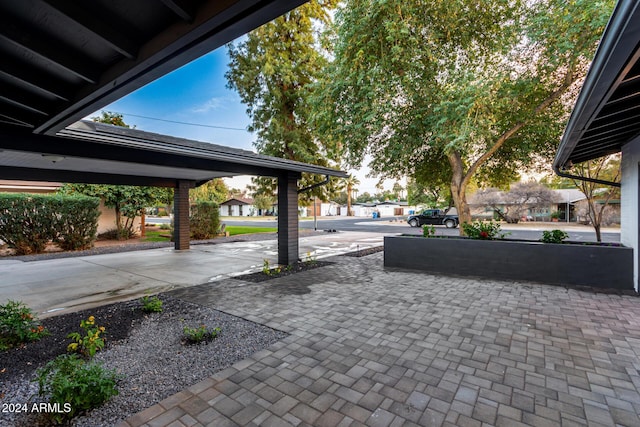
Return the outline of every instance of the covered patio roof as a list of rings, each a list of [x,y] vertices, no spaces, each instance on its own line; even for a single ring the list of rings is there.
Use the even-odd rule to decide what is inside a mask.
[[[60,131],[53,137],[0,130],[0,178],[18,180],[38,179],[48,181],[175,187],[177,180],[191,181],[197,186],[213,178],[240,175],[278,176],[284,172],[308,173],[344,177],[346,173],[333,169],[257,154],[250,151],[152,133],[88,121],[80,121]]]
[[[574,108],[556,155],[553,165],[555,171],[562,171],[574,164],[620,152],[623,146],[637,137],[640,133],[640,45],[640,3],[633,0],[619,0],[605,31]]]

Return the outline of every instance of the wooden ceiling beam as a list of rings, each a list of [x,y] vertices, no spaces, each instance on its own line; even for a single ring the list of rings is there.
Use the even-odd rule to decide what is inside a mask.
[[[17,47],[22,50],[35,55],[46,61],[59,67],[89,83],[97,84],[99,73],[85,64],[92,62],[79,52],[71,52],[66,49],[61,49],[59,45],[52,41],[50,36],[40,33],[35,30],[8,16],[2,16],[0,19],[0,39]],[[29,34],[22,30],[29,27]]]
[[[103,16],[90,12],[88,8],[80,7],[77,1],[61,0],[43,0],[50,6],[63,14],[68,18],[89,31],[108,45],[128,59],[134,59],[137,55],[138,47],[118,29],[119,25],[111,20],[105,20]],[[107,22],[111,22],[110,26]]]

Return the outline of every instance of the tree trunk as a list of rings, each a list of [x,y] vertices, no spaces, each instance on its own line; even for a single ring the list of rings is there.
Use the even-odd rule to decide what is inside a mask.
[[[448,156],[449,162],[452,169],[452,178],[450,186],[452,197],[457,210],[460,224],[471,222],[471,218],[470,209],[466,199],[466,189],[468,182],[465,178],[462,159],[458,152],[453,151]],[[460,234],[464,235],[463,227],[460,227]]]
[[[351,207],[351,190],[352,192],[351,186],[348,186],[347,189],[347,216],[353,216],[353,213]]]
[[[140,235],[141,237],[145,237],[146,235],[146,215],[144,211],[141,214],[141,223],[140,228],[141,232]]]
[[[118,203],[116,203],[115,208],[116,221],[117,237],[118,240],[122,240],[122,229],[123,229],[121,221],[121,216],[120,207]]]

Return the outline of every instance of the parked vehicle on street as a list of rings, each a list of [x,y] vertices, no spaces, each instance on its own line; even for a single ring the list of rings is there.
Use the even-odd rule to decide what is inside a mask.
[[[408,216],[407,223],[412,227],[420,227],[424,225],[443,225],[448,228],[456,228],[459,224],[459,220],[458,215],[450,214],[443,210],[439,209],[427,209],[420,213]]]

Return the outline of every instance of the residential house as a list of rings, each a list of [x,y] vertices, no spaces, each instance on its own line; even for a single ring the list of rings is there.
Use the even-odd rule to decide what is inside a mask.
[[[234,197],[220,204],[220,216],[255,216],[261,214],[258,209],[255,208],[253,198],[248,198]]]

